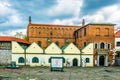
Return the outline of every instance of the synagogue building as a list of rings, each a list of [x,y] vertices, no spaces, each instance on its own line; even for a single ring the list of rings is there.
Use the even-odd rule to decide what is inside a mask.
[[[31,17],[29,17],[29,23],[27,28],[27,32],[28,40],[30,43],[37,42],[39,46],[41,46],[43,49],[47,47],[50,43],[54,42],[55,43],[60,47],[67,45],[70,43],[74,43],[79,49],[81,49],[85,47],[90,43],[93,43],[94,45],[94,65],[101,66],[107,66],[113,62],[113,58],[112,54],[114,53],[110,52],[113,50],[115,43],[114,45],[115,40],[114,33],[114,25],[116,24],[106,23],[93,23],[85,24],[85,20],[83,18],[82,25],[80,26],[66,25],[62,25],[44,24],[33,24],[31,20]]]
[[[62,25],[45,24],[35,24],[31,23],[31,18],[29,18],[29,22],[27,30],[28,41],[32,43],[32,42],[36,42],[43,48],[47,47],[51,42],[55,42],[57,45],[61,47],[72,42],[73,43],[75,44],[75,40],[74,31],[80,28],[80,26],[76,26]]]

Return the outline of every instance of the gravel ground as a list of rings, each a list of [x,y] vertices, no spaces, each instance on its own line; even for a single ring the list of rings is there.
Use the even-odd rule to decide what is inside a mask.
[[[63,72],[59,71],[50,71],[50,68],[46,67],[38,67],[36,68],[28,68],[14,69],[10,69],[0,68],[0,80],[120,80],[120,67],[98,67],[88,68],[74,67],[68,68],[64,68],[64,71]]]

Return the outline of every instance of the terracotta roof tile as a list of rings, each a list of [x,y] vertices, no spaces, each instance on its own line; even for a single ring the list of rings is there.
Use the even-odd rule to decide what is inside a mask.
[[[27,44],[30,44],[30,42],[29,42],[26,40],[25,40],[18,38],[10,36],[0,36],[0,41],[14,41]]]
[[[115,37],[120,37],[120,30],[115,33]]]

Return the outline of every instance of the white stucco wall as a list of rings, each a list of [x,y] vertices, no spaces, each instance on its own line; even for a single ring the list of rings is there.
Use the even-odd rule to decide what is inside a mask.
[[[83,64],[83,60],[84,62],[86,58],[89,58],[89,63],[86,63],[85,61],[85,67],[93,67],[93,55],[82,55],[82,66]]]
[[[55,43],[51,43],[45,50],[45,53],[48,54],[61,54],[62,52],[62,51]]]
[[[43,49],[39,46],[38,47],[38,43],[37,45],[34,41],[26,50],[26,53],[43,53]]]
[[[19,64],[18,59],[21,57],[25,58],[25,54],[21,53],[20,54],[16,53],[18,54],[13,53],[12,56],[12,61],[15,61],[16,63],[16,65],[25,65],[25,63],[20,63]]]
[[[120,49],[120,46],[117,46],[116,42],[120,42],[120,38],[115,38],[115,48],[116,50]]]
[[[93,44],[94,43],[90,43],[80,51],[82,51],[82,54],[93,54],[93,49],[94,51]]]
[[[50,66],[50,63],[48,62],[51,56],[52,57],[64,57],[65,59],[64,67],[65,66],[67,65],[67,62],[69,62],[69,66],[73,66],[73,60],[76,59],[77,61],[78,66],[80,66],[80,64],[82,64],[81,58],[89,58],[90,60],[90,62],[85,64],[87,65],[85,66],[93,66],[93,51],[92,47],[93,49],[93,44],[90,44],[83,49],[82,48],[82,53],[78,53],[79,51],[79,49],[78,49],[74,46],[71,44],[66,51],[67,54],[63,53],[62,52],[62,51],[57,45],[53,43],[45,49],[45,53],[43,54],[39,52],[39,49],[41,52],[41,48],[39,48],[39,46],[33,43],[27,50],[28,53],[24,54],[24,51],[20,52],[18,51],[20,50],[24,50],[20,47],[21,46],[16,43],[16,42],[12,42],[14,43],[13,50],[14,53],[12,53],[12,61],[16,61],[16,64],[19,65],[25,65],[25,63],[18,63],[18,60],[20,57],[24,57],[24,59],[26,54],[27,63],[26,61],[27,66],[28,65],[33,66]],[[36,57],[40,60],[39,61],[38,63],[33,63],[32,60],[35,56]],[[71,53],[69,52],[74,51]],[[37,49],[38,51],[36,51]],[[15,48],[16,47],[18,48]],[[15,49],[17,50],[14,50]],[[69,50],[70,49],[72,50]],[[76,54],[73,54],[74,53]]]
[[[51,56],[52,57],[64,57],[65,59],[64,67],[65,66],[67,65],[67,60],[69,60],[70,64],[69,66],[73,66],[73,59],[77,59],[78,61],[78,66],[80,66],[80,61],[81,63],[80,59],[80,55],[51,55],[43,54],[45,55],[35,54],[26,54],[26,58],[27,60],[26,64],[32,66],[50,66],[50,63],[48,62]],[[16,64],[19,65],[25,65],[25,63],[18,63],[18,59],[21,57],[25,57],[25,55],[23,54],[12,54],[12,61],[16,61]],[[32,60],[35,56],[36,57],[39,59],[39,63],[33,63]]]
[[[12,42],[12,53],[24,53],[24,50],[17,42],[13,41]]]
[[[94,46],[93,43],[89,43],[86,47],[81,50],[82,51],[81,55],[82,54],[81,56],[83,61],[82,62],[82,66],[83,64],[83,62],[86,58],[89,58],[90,62],[89,60],[89,63],[85,63],[86,68],[87,67],[90,66],[88,67],[93,66],[93,56],[94,52],[93,49],[94,51],[93,46]]]
[[[64,50],[64,54],[80,54],[80,50],[72,43],[70,43]]]
[[[26,54],[26,58],[27,60],[26,64],[32,66],[41,66],[41,55],[39,54]],[[32,60],[35,56],[36,57],[40,60],[39,61],[38,63],[33,63]]]

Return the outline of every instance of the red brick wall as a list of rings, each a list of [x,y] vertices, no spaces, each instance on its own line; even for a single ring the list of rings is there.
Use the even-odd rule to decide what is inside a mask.
[[[58,25],[54,25],[40,24],[29,24],[28,27],[27,36],[28,34],[29,42],[36,42],[41,41],[42,42],[42,46],[40,47],[44,48],[49,45],[48,38],[51,38],[52,40],[52,42],[59,42],[59,45],[60,47],[66,44],[65,39],[68,39],[68,43],[75,42],[74,35],[74,31],[80,27],[81,26],[70,26]]]
[[[78,35],[78,38],[76,38],[76,42],[79,48],[83,48],[84,46],[84,42],[90,43],[88,42],[99,43],[103,42],[106,43],[111,43],[111,48],[114,48],[114,26],[108,25],[87,25],[86,28],[86,36],[84,36],[84,27],[77,31]],[[81,37],[80,38],[80,33],[83,33],[81,35],[83,36]],[[100,29],[100,31],[96,30],[99,29]],[[108,32],[107,30],[108,28]]]

